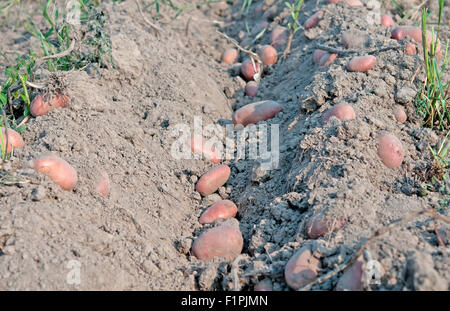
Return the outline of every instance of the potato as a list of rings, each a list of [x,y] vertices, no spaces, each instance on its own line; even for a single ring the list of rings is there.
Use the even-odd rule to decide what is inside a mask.
[[[258,284],[254,287],[254,291],[273,291],[273,288],[271,280],[267,278],[264,279],[258,282]]]
[[[233,259],[241,253],[243,246],[243,238],[239,229],[233,226],[226,224],[213,228],[201,234],[194,242],[192,248],[192,252],[195,257],[201,260],[207,261],[219,257],[223,257],[229,261]]]
[[[323,18],[324,13],[323,11],[319,11],[317,12],[307,19],[304,25],[305,30],[307,30],[314,27],[318,25],[319,21]]]
[[[56,156],[52,155],[45,155],[40,157],[33,162],[34,167],[38,172],[46,174],[54,183],[58,185],[64,190],[71,190],[75,187],[78,180],[77,173],[75,169],[69,164],[64,160]]]
[[[351,72],[365,72],[373,68],[376,63],[376,59],[373,55],[369,55],[367,56],[361,56],[352,58],[347,65],[347,70]]]
[[[103,172],[97,179],[96,183],[95,184],[95,190],[101,197],[105,197],[109,195],[110,191],[110,182],[108,174],[105,172]]]
[[[382,26],[389,27],[395,24],[394,23],[394,22],[391,16],[387,15],[385,15],[381,17],[381,22]]]
[[[276,49],[279,47],[283,46],[287,41],[287,29],[284,27],[280,26],[276,26],[272,31],[270,37],[270,42],[272,46]]]
[[[230,169],[227,165],[223,164],[213,168],[203,175],[199,180],[196,186],[196,191],[200,193],[201,195],[205,196],[209,195],[213,193],[220,187],[226,183],[230,176]]]
[[[227,219],[231,217],[235,217],[237,211],[237,207],[232,201],[228,200],[222,200],[215,203],[208,208],[202,215],[199,220],[200,223],[203,224],[211,223],[216,221],[219,219]]]
[[[5,145],[6,147],[6,155],[7,154],[11,153],[13,149],[22,148],[24,147],[24,143],[23,139],[19,133],[9,127],[7,130],[3,127],[0,127],[1,131],[0,144],[1,147],[0,150],[4,148]],[[6,146],[6,141],[9,144]],[[6,131],[8,135],[6,137]]]
[[[260,72],[260,67],[258,62],[256,61],[254,61],[255,66],[253,66],[251,59],[246,59],[241,65],[241,72],[247,81],[254,80],[254,76],[255,74]],[[255,70],[256,67],[256,72]]]
[[[407,43],[405,47],[405,53],[409,55],[416,55],[417,53],[417,49],[415,45],[416,44],[411,43]]]
[[[327,53],[326,51],[318,49],[316,49],[313,54],[313,63],[316,64],[320,61],[323,55]]]
[[[412,26],[399,26],[392,30],[391,35],[392,38],[397,40],[401,40],[405,37],[408,36],[412,39],[418,43],[422,43],[422,32],[421,28]],[[432,32],[428,31],[427,32],[427,45],[429,49],[431,44],[431,42],[436,39],[434,38],[433,37]],[[439,41],[436,50],[437,54],[441,53],[440,52],[440,45]]]
[[[363,4],[358,0],[346,0],[346,3],[350,6],[362,6]]]
[[[255,124],[260,121],[264,121],[272,118],[278,113],[284,109],[279,103],[269,100],[264,101],[257,102],[250,104],[246,105],[236,111],[233,116],[233,125],[241,124],[245,127],[249,124]]]
[[[394,109],[394,116],[397,121],[397,122],[402,123],[406,122],[407,116],[402,106],[397,105]]]
[[[377,153],[384,165],[392,169],[400,166],[403,160],[404,156],[404,152],[402,144],[400,140],[396,137],[389,133],[387,133],[380,136],[378,140],[378,146]]]
[[[56,94],[52,99],[52,103],[51,105],[48,101],[44,101],[44,99],[42,95],[37,95],[32,102],[30,106],[30,111],[32,115],[34,117],[43,115],[56,108],[62,108],[67,107],[70,103],[70,99],[67,95],[61,94]]]
[[[330,219],[321,215],[316,215],[309,219],[306,225],[306,233],[310,239],[317,239],[326,235],[339,229],[343,226],[344,222],[343,220],[335,219]]]
[[[340,2],[342,0],[327,0],[327,3],[330,4],[336,4]]]
[[[336,58],[338,54],[332,53],[325,53],[321,58],[319,62],[319,65],[322,66],[328,66],[333,63]]]
[[[219,163],[221,160],[221,156],[220,152],[216,150],[213,146],[211,147],[207,147],[206,144],[205,140],[201,137],[200,136],[196,136],[192,138],[191,143],[191,150],[196,154],[202,155],[208,160],[215,164]]]
[[[238,52],[237,50],[233,48],[228,48],[230,49],[225,50],[221,58],[222,63],[228,64],[232,64],[235,63],[238,57]]]
[[[258,86],[258,84],[254,81],[248,81],[245,88],[245,92],[248,96],[253,97],[257,96]]]
[[[363,290],[363,284],[362,280],[363,272],[362,267],[363,269],[363,260],[360,256],[354,263],[344,270],[344,272],[340,278],[337,284],[336,289],[338,291],[345,291],[343,290],[352,291],[359,291]]]
[[[274,65],[277,61],[277,52],[275,48],[273,46],[269,45],[266,45],[261,48],[260,55],[259,55],[264,66],[269,65]]]
[[[313,257],[309,248],[305,246],[299,249],[290,259],[285,267],[284,276],[285,274],[285,280],[289,287],[296,290],[305,286],[314,280],[317,276],[319,270],[321,266],[320,262],[317,258]]]
[[[347,104],[339,104],[329,109],[324,115],[323,122],[321,123],[325,124],[330,117],[334,116],[342,120],[351,120],[355,118],[355,114],[354,110],[351,105]]]

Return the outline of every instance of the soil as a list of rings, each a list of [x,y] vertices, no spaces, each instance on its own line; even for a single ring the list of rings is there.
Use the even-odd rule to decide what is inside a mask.
[[[449,216],[449,196],[438,192],[422,193],[423,174],[432,160],[429,146],[436,148],[442,142],[443,134],[423,127],[414,107],[414,96],[425,77],[421,46],[418,55],[406,55],[401,48],[376,53],[376,66],[368,72],[349,73],[345,67],[351,56],[341,55],[328,67],[313,64],[312,55],[318,43],[345,50],[340,38],[344,31],[360,32],[366,39],[353,49],[367,50],[403,44],[389,38],[392,27],[384,27],[367,19],[370,3],[352,8],[343,2],[336,5],[320,1],[305,1],[299,20],[301,25],[319,9],[325,12],[317,27],[295,33],[289,58],[280,60],[285,46],[278,47],[279,59],[274,66],[266,67],[255,99],[244,95],[245,83],[235,66],[220,64],[221,53],[232,45],[218,34],[218,30],[241,42],[246,39],[246,23],[251,30],[269,11],[269,31],[279,24],[287,26],[290,16],[283,1],[265,0],[252,4],[247,17],[241,10],[242,3],[237,1],[207,5],[184,12],[158,35],[143,19],[133,0],[115,4],[108,0],[100,5],[107,22],[104,30],[111,36],[113,64],[58,75],[71,99],[71,106],[29,120],[22,135],[27,146],[15,151],[11,160],[2,164],[0,191],[0,290],[253,290],[258,281],[269,278],[277,292],[289,290],[283,275],[284,266],[298,248],[307,244],[321,263],[320,275],[330,272],[346,260],[379,229],[413,212],[434,206],[442,215]],[[223,161],[231,167],[231,178],[214,194],[204,198],[194,190],[197,179],[214,165],[202,159],[177,159],[172,156],[172,146],[179,138],[173,132],[178,124],[187,124],[193,129],[194,117],[201,117],[203,124],[220,124],[222,129],[231,122],[232,112],[246,104],[262,100],[274,100],[283,105],[283,111],[267,122],[268,126],[279,124],[279,165],[271,170],[261,168],[261,159],[235,159]],[[383,235],[367,248],[372,258],[382,264],[381,284],[368,285],[367,290],[448,290],[450,282],[450,250],[440,244],[435,232],[442,232],[444,242],[448,242],[448,228],[441,222],[422,216]],[[220,199],[230,199],[237,204],[239,226],[244,238],[244,248],[238,262],[229,262],[219,259],[204,263],[191,255],[191,243],[207,226],[200,225],[198,219],[207,206]],[[46,176],[35,172],[29,161],[44,153],[57,154],[77,169],[79,181],[74,191],[63,191]],[[20,11],[1,17],[2,41],[9,51],[26,51],[40,44],[22,27]],[[388,131],[401,139],[405,152],[404,162],[398,169],[387,169],[377,155],[377,135]],[[343,228],[316,240],[307,238],[305,224],[315,213],[346,220]],[[353,120],[343,121],[333,117],[323,126],[323,113],[332,106],[344,103],[351,104],[357,117]],[[105,173],[111,181],[111,194],[105,198],[94,191],[95,182]],[[80,284],[69,284],[67,277],[74,259],[80,263],[81,279]],[[342,272],[311,288],[315,290],[334,290]],[[387,1],[381,8],[382,12],[392,15],[397,23],[412,24],[399,18],[398,9]],[[394,105],[403,105],[408,117],[405,123],[398,123],[393,116]],[[22,9],[32,16],[39,15],[39,5],[25,2]],[[270,33],[265,33],[252,47],[269,44]],[[7,52],[0,61],[1,72],[14,56]],[[448,42],[449,28],[442,27],[441,42]],[[449,21],[450,12],[447,6],[442,20]],[[430,1],[429,9],[436,15],[435,1]],[[174,12],[162,7],[163,16]],[[420,1],[401,1],[409,6]],[[241,52],[239,63],[247,57]],[[449,81],[448,69],[443,80]]]

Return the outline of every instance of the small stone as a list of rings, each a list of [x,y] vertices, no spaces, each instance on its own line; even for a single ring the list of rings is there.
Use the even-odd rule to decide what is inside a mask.
[[[397,91],[395,98],[396,102],[405,105],[409,103],[413,102],[416,95],[416,91],[413,88],[409,87],[404,87]]]
[[[42,186],[38,186],[38,187],[32,190],[31,199],[34,201],[40,201],[46,198],[46,189]]]
[[[198,181],[198,177],[195,175],[191,175],[190,177],[190,181],[194,184]]]
[[[219,194],[215,193],[212,194],[207,196],[203,198],[202,203],[202,205],[207,206],[211,205],[218,201],[222,200],[221,196]]]
[[[183,254],[188,254],[191,248],[192,244],[192,239],[188,238],[182,238],[182,239],[178,241],[177,248],[178,251]]]

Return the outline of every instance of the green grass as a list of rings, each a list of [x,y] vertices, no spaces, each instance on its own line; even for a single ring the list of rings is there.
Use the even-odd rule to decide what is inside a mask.
[[[82,48],[74,50],[63,57],[53,58],[47,60],[42,64],[36,62],[42,57],[57,54],[67,50],[72,44],[71,34],[73,30],[72,25],[66,22],[65,13],[60,12],[56,9],[50,14],[51,9],[54,4],[54,0],[45,0],[41,13],[45,20],[46,25],[41,28],[33,22],[31,18],[24,25],[25,29],[31,34],[39,39],[40,47],[37,51],[31,50],[21,56],[18,52],[15,62],[6,68],[5,72],[7,79],[0,85],[0,108],[2,112],[8,110],[7,116],[8,120],[0,116],[0,127],[8,124],[14,129],[20,132],[25,129],[18,126],[16,117],[20,122],[30,115],[30,105],[34,89],[27,83],[38,81],[39,77],[36,77],[36,67],[44,66],[51,72],[61,72],[81,69],[91,64],[101,65],[105,55],[111,57],[111,43],[109,37],[104,30],[105,17],[96,7],[98,1],[88,0],[78,0],[80,13],[80,24],[83,30],[83,35],[80,42],[76,42],[77,46]],[[13,10],[14,6],[9,6],[9,10]]]
[[[301,10],[301,7],[304,1],[302,0],[296,0],[296,2],[294,3],[285,2],[286,7],[288,7],[290,11],[290,14],[292,21],[288,23],[288,28],[294,35],[300,28],[300,26],[298,22],[298,17]]]
[[[417,111],[421,117],[424,126],[441,130],[445,132],[450,129],[450,111],[448,106],[450,81],[443,81],[443,74],[447,68],[449,62],[448,51],[448,42],[444,47],[440,44],[440,49],[444,59],[439,67],[437,55],[438,53],[440,27],[444,2],[446,0],[439,0],[439,12],[437,28],[436,32],[433,27],[431,31],[432,37],[431,42],[428,42],[427,33],[427,12],[425,8],[422,12],[422,44],[424,52],[424,63],[426,75],[426,79],[421,86],[418,94],[416,98],[416,103]]]

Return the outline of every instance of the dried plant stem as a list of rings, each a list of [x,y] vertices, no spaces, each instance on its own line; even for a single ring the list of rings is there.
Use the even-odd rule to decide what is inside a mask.
[[[341,55],[358,54],[375,54],[386,51],[391,50],[401,49],[403,47],[401,46],[389,46],[377,49],[369,50],[344,50],[327,46],[321,44],[317,44],[315,48],[320,49],[328,52],[337,54]]]
[[[323,282],[328,279],[332,277],[350,265],[360,257],[363,253],[364,249],[374,243],[377,238],[390,231],[396,227],[400,226],[414,219],[419,216],[423,215],[427,215],[432,218],[443,221],[450,224],[450,218],[436,213],[434,209],[429,208],[411,214],[404,217],[399,220],[392,223],[384,227],[377,230],[374,235],[365,242],[351,258],[339,266],[334,270],[326,274],[305,286],[297,290],[304,291],[310,290],[314,286]]]
[[[59,58],[64,57],[71,53],[75,46],[76,41],[74,40],[73,39],[68,49],[66,49],[66,50],[56,54],[43,57],[40,58],[36,60],[35,65],[33,68],[33,72],[43,63],[48,60],[51,59]]]
[[[237,48],[244,53],[248,54],[251,58],[256,60],[258,63],[262,64],[262,62],[258,55],[255,53],[249,50],[242,48],[237,42],[237,41],[231,38],[227,35],[217,30],[218,35],[219,34],[236,46],[236,48]]]
[[[157,35],[161,34],[159,33],[165,31],[160,27],[153,23],[148,20],[143,13],[140,5],[139,0],[135,0],[137,6],[140,14],[143,19],[148,25],[154,29]]]

